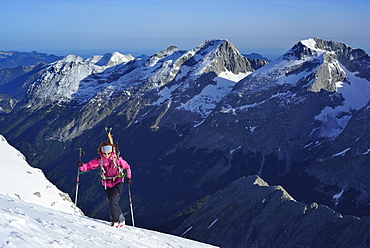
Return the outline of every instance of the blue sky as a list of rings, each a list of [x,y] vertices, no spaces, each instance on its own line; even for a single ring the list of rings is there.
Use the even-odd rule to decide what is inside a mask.
[[[370,1],[366,0],[204,0],[169,1],[165,0],[12,0],[1,0],[0,29],[0,50],[33,51],[33,50],[60,55],[74,54],[86,56],[117,51],[137,56],[143,53],[151,55],[171,45],[176,45],[181,50],[190,50],[208,39],[227,39],[234,44],[241,53],[249,53],[256,52],[271,58],[281,55],[302,39],[314,37],[346,43],[354,48],[361,48],[370,53]]]

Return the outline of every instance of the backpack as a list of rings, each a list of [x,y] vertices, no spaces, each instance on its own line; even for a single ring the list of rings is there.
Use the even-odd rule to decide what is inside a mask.
[[[118,170],[118,175],[114,177],[106,177],[105,174],[106,172],[103,167],[104,162],[103,158],[100,158],[100,162],[101,174],[102,179],[105,180],[110,179],[115,180],[117,178],[124,178],[126,175],[125,171],[122,167],[118,166],[117,161],[117,156],[115,155],[113,159],[113,162],[115,166]]]

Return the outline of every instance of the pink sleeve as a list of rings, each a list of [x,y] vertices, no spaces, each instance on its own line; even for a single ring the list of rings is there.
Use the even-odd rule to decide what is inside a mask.
[[[80,168],[81,171],[87,171],[95,169],[99,167],[100,165],[100,157],[98,157],[92,160],[87,163],[84,163]]]
[[[119,163],[123,169],[127,171],[127,177],[130,178],[131,178],[131,171],[130,166],[126,161],[121,158],[119,158]]]

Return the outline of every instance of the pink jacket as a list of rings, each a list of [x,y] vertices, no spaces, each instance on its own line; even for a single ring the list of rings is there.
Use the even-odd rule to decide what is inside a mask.
[[[83,164],[80,168],[81,171],[88,171],[96,169],[100,167],[101,159],[103,160],[103,164],[102,165],[105,172],[103,177],[112,178],[110,179],[102,179],[102,185],[108,187],[112,187],[117,184],[124,181],[124,179],[123,178],[115,177],[119,174],[118,169],[115,165],[113,159],[113,158],[117,155],[113,153],[109,158],[105,158],[101,155],[92,160],[87,163],[83,163]],[[125,172],[126,170],[126,177],[131,178],[131,170],[129,164],[124,160],[120,157],[117,157],[116,164],[117,162],[117,166],[121,167]]]

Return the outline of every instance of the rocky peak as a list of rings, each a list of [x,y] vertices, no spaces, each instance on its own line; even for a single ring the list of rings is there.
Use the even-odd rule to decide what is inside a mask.
[[[188,238],[227,248],[244,247],[298,247],[305,243],[312,247],[340,247],[353,246],[360,247],[364,245],[364,238],[359,238],[359,232],[366,236],[370,234],[369,230],[364,231],[363,226],[370,224],[369,218],[365,217],[361,219],[351,216],[343,216],[324,205],[313,203],[307,205],[296,201],[280,186],[271,186],[258,176],[250,176],[237,179],[213,195],[204,206],[194,213],[179,227],[172,233]],[[339,232],[346,235],[337,235]]]
[[[322,54],[325,53],[334,55],[336,60],[337,59],[342,56],[346,56],[354,50],[354,49],[343,43],[336,42],[332,41],[328,41],[318,38],[311,38],[302,40],[292,47],[288,52],[283,55],[283,58],[291,60],[296,59],[302,60],[308,57],[308,59],[318,57]]]
[[[153,83],[157,82],[158,87],[154,99],[158,99],[153,105],[163,105],[163,109],[171,116],[171,119],[165,118],[170,126],[174,123],[189,125],[194,125],[194,123],[200,123],[209,114],[224,95],[231,91],[235,84],[242,78],[254,71],[248,59],[241,55],[232,43],[226,40],[208,40],[203,43],[192,50],[185,52],[177,53],[178,57],[172,55],[161,60],[162,65],[158,68],[150,79]],[[156,126],[165,123],[158,120]],[[185,114],[190,116],[184,119]],[[180,111],[181,115],[173,113],[178,113]],[[159,114],[162,118],[164,114]],[[177,116],[181,118],[173,118]]]
[[[314,51],[318,54],[322,53],[321,64],[317,69],[315,76],[316,79],[308,89],[312,91],[317,92],[323,89],[330,92],[338,91],[337,83],[342,82],[346,80],[346,74],[343,69],[344,67],[351,72],[356,72],[358,77],[363,77],[370,81],[370,73],[367,71],[370,67],[370,59],[366,52],[360,49],[354,49],[346,44],[332,41],[326,41],[319,38],[314,38],[301,41],[301,42],[297,44],[302,44],[308,50]]]
[[[352,72],[358,72],[358,75],[366,78],[370,76],[366,69],[370,67],[370,58],[365,52],[359,49],[355,50],[345,44],[331,41],[327,41],[317,38],[313,38],[300,41],[282,56],[265,66],[261,69],[250,75],[237,85],[236,88],[244,92],[248,91],[251,92],[258,91],[264,88],[273,87],[279,85],[302,82],[305,80],[306,84],[300,84],[309,91],[318,92],[322,90],[330,92],[334,92],[338,90],[338,82],[342,82],[346,81],[346,75],[344,68]],[[293,79],[295,80],[288,80],[289,77]],[[363,67],[365,64],[365,70]]]
[[[307,39],[309,40],[304,40],[299,42],[296,44],[288,51],[282,55],[282,58],[286,60],[302,60],[307,57],[316,57],[322,54],[324,52],[323,51],[316,48],[315,45],[315,40],[313,39]]]
[[[203,43],[202,48],[198,51],[199,55],[208,52],[208,54],[204,59],[203,64],[209,63],[202,68],[202,73],[206,73],[211,71],[216,73],[218,75],[222,72],[228,71],[237,74],[242,73],[246,73],[254,71],[249,59],[240,54],[233,44],[227,40],[210,40]]]

